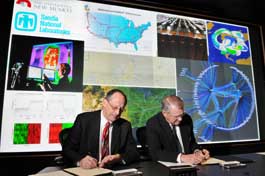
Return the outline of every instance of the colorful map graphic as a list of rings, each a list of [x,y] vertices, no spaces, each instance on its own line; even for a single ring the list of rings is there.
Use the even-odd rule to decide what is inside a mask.
[[[114,43],[115,47],[119,47],[119,44],[123,43],[127,44],[128,43],[133,44],[135,50],[138,50],[137,41],[141,39],[144,31],[145,31],[151,26],[151,22],[148,22],[144,24],[142,24],[138,26],[135,25],[134,21],[130,20],[125,17],[124,16],[111,14],[95,12],[90,12],[90,11],[87,5],[86,7],[87,19],[88,24],[87,28],[89,32],[96,36],[107,40],[111,43]]]
[[[114,88],[117,88],[121,90],[127,95],[128,103],[124,111],[121,116],[131,122],[133,128],[144,126],[147,120],[158,112],[159,112],[161,108],[160,103],[163,97],[167,95],[174,94],[176,93],[176,89],[146,88],[117,87],[109,86],[85,86],[83,90],[83,111],[92,111],[101,108],[101,103],[103,98],[108,91]]]

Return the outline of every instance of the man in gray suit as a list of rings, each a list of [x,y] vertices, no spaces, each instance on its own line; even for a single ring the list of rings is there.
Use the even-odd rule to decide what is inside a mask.
[[[146,125],[147,133],[147,142],[151,158],[156,161],[159,160],[166,161],[183,163],[198,164],[208,159],[209,157],[209,151],[205,149],[201,150],[199,146],[196,142],[193,131],[193,125],[191,117],[188,114],[184,113],[184,104],[181,98],[175,95],[171,95],[165,97],[162,102],[162,111],[157,114],[148,120]]]
[[[68,138],[66,142],[63,146],[63,153],[64,157],[68,158],[72,163],[83,168],[108,167],[118,163],[121,164],[128,164],[139,159],[139,155],[137,151],[136,144],[133,138],[131,124],[127,120],[120,118],[120,116],[125,107],[127,102],[126,95],[122,91],[117,89],[114,89],[108,92],[102,103],[102,110],[91,112],[87,112],[79,114],[76,119],[73,126]],[[105,130],[105,126],[108,126],[107,131]],[[105,139],[106,133],[108,138]],[[107,148],[105,147],[107,144]]]

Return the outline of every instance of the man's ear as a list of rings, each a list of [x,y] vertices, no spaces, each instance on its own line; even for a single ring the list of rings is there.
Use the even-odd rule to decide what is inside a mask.
[[[102,102],[102,106],[105,107],[107,102],[105,101],[107,101],[105,97]]]

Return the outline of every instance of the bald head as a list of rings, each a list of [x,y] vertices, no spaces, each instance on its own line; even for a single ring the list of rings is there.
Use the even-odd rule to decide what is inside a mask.
[[[113,122],[119,118],[125,107],[127,101],[126,96],[122,91],[117,89],[114,89],[109,91],[103,101],[102,106],[102,111],[104,116],[108,121]]]

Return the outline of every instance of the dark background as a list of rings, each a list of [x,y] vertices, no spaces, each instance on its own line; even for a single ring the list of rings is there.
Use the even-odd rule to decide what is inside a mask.
[[[260,121],[261,138],[262,140],[258,142],[236,143],[213,145],[204,145],[211,151],[212,155],[219,155],[237,153],[264,151],[265,145],[265,110],[264,89],[265,85],[264,76],[264,46],[261,42],[265,40],[265,1],[259,0],[181,0],[183,1],[175,0],[98,0],[92,2],[97,2],[116,5],[121,5],[130,7],[163,12],[207,19],[244,25],[249,26],[249,32],[251,37],[251,44],[253,60],[253,65],[255,69],[256,92],[258,99],[257,99]],[[45,152],[35,153],[0,153],[0,169],[1,175],[25,175],[34,174],[45,167],[53,165],[54,163],[53,159],[61,153],[59,152]],[[5,77],[7,63],[8,53],[9,37],[13,6],[13,0],[1,1],[0,10],[0,63],[1,67],[0,72],[0,106],[2,109]],[[0,113],[2,116],[2,110],[0,108]]]

